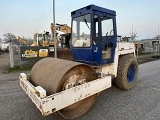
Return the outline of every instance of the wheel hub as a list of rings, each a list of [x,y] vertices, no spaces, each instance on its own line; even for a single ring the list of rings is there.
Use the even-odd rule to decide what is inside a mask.
[[[63,88],[63,90],[69,89],[82,84],[86,83],[86,79],[81,75],[72,75],[74,76],[70,76],[65,82]]]
[[[127,76],[128,82],[132,82],[134,79],[136,71],[135,67],[132,63],[132,65],[130,65],[128,69]]]

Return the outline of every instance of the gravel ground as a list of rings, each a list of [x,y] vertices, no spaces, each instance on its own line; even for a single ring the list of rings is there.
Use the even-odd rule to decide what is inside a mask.
[[[144,64],[139,65],[139,71],[138,82],[137,86],[132,89],[129,91],[125,91],[118,89],[113,83],[113,86],[107,90],[103,91],[98,97],[96,102],[92,109],[85,115],[78,119],[79,120],[159,120],[160,118],[160,73],[160,60],[156,60],[158,61],[149,62]],[[41,116],[41,114],[34,104],[31,101],[22,89],[20,88],[18,78],[18,74],[20,73],[14,73],[16,74],[10,73],[12,74],[6,74],[2,76],[10,76],[10,79],[6,80],[2,80],[0,75],[0,111],[0,116],[1,120],[52,120],[50,119],[57,120],[63,120],[59,115],[55,114],[50,115],[46,117]],[[13,77],[13,75],[17,75],[17,78]]]
[[[80,120],[86,120],[89,116],[89,120],[117,120],[159,120],[160,118],[160,73],[160,60],[156,60],[158,61],[155,61],[139,65],[139,70],[138,83],[136,87],[129,91],[124,91],[120,90],[114,86],[112,86],[112,88],[105,91],[100,95],[97,101],[97,103],[89,113]]]

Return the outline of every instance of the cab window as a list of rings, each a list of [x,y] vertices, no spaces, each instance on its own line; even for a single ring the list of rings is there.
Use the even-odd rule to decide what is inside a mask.
[[[102,41],[108,40],[109,39],[113,37],[114,36],[113,23],[113,19],[109,18],[105,16],[102,16],[101,18],[101,22],[102,34],[101,32],[102,36]]]
[[[90,29],[91,31],[91,14],[87,14],[82,16],[81,16],[73,19],[72,26],[72,31],[73,29],[72,34],[72,46],[75,47],[90,47],[91,43],[91,39],[90,41],[91,36],[90,33],[91,35]]]

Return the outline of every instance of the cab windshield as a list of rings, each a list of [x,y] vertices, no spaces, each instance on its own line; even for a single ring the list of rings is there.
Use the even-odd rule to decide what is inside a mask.
[[[73,18],[72,25],[72,46],[75,47],[90,47],[91,43],[90,37],[91,35],[90,36],[91,32],[90,34],[91,28],[91,14],[87,14],[76,18]]]

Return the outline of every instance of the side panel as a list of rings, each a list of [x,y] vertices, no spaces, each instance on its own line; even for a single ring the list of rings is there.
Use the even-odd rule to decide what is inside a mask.
[[[136,59],[135,50],[135,48],[133,43],[117,43],[117,46],[115,52],[114,63],[110,64],[107,64],[103,66],[99,67],[95,70],[97,70],[97,72],[101,72],[107,75],[113,75],[115,78],[117,75],[118,61],[120,56],[123,55],[129,54],[133,54]]]
[[[82,48],[84,49],[80,48],[73,48],[75,49],[71,49],[72,51],[72,55],[73,53],[74,59],[75,61],[84,63],[89,64],[93,61],[93,58],[91,48]]]

